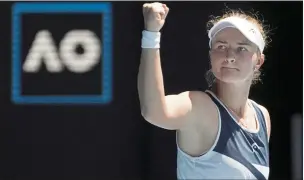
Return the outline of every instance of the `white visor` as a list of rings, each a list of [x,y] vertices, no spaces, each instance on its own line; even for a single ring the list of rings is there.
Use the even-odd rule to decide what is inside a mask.
[[[237,29],[250,41],[256,45],[259,49],[262,54],[263,51],[265,46],[265,42],[262,35],[255,25],[251,23],[245,19],[237,17],[229,17],[222,20],[221,20],[213,26],[210,30],[208,34],[209,38],[209,45],[211,49],[212,38],[213,39],[217,33],[224,29],[228,27],[236,28]]]

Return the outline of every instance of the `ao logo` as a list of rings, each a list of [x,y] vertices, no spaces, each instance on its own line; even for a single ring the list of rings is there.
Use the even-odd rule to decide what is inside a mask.
[[[76,73],[84,73],[90,71],[94,66],[98,64],[100,60],[101,48],[101,43],[97,36],[96,36],[94,32],[87,30],[73,30],[68,32],[61,41],[60,44],[59,49],[56,48],[54,41],[50,32],[46,30],[41,30],[43,31],[38,32],[34,40],[27,56],[23,65],[23,71],[33,73],[39,71],[43,61],[45,64],[46,68],[49,72],[58,73],[64,71],[64,66],[70,71]],[[84,50],[83,54],[80,54],[75,51],[77,46],[81,46]]]

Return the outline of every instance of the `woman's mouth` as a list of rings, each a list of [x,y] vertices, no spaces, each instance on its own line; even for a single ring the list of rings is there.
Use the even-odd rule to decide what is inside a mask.
[[[239,71],[239,69],[231,67],[223,67],[221,68],[231,70],[235,70]]]

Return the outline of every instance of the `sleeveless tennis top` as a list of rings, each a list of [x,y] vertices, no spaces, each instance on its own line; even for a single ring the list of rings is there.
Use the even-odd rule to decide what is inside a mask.
[[[216,105],[219,115],[219,130],[215,142],[209,151],[202,155],[197,157],[191,156],[181,150],[177,142],[177,178],[185,180],[193,179],[248,179],[252,180],[253,179],[266,180],[269,176],[269,152],[266,122],[261,110],[255,102],[251,101],[256,112],[256,116],[258,121],[258,132],[252,132],[240,126],[220,100],[210,91],[205,91]]]

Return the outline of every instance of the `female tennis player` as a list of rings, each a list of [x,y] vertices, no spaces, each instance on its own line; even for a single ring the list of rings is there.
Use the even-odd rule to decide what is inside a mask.
[[[211,20],[212,28],[208,30],[209,35],[211,72],[213,78],[211,90],[202,91],[189,91],[165,96],[160,57],[160,31],[165,22],[169,9],[165,4],[159,3],[143,4],[143,10],[145,29],[142,33],[142,47],[141,62],[138,77],[138,88],[142,115],[150,124],[169,130],[177,130],[177,179],[269,179],[269,153],[268,144],[270,133],[270,118],[267,109],[248,98],[251,86],[256,80],[260,68],[264,62],[263,52],[266,42],[263,26],[259,21],[243,13],[228,13],[218,19]]]

